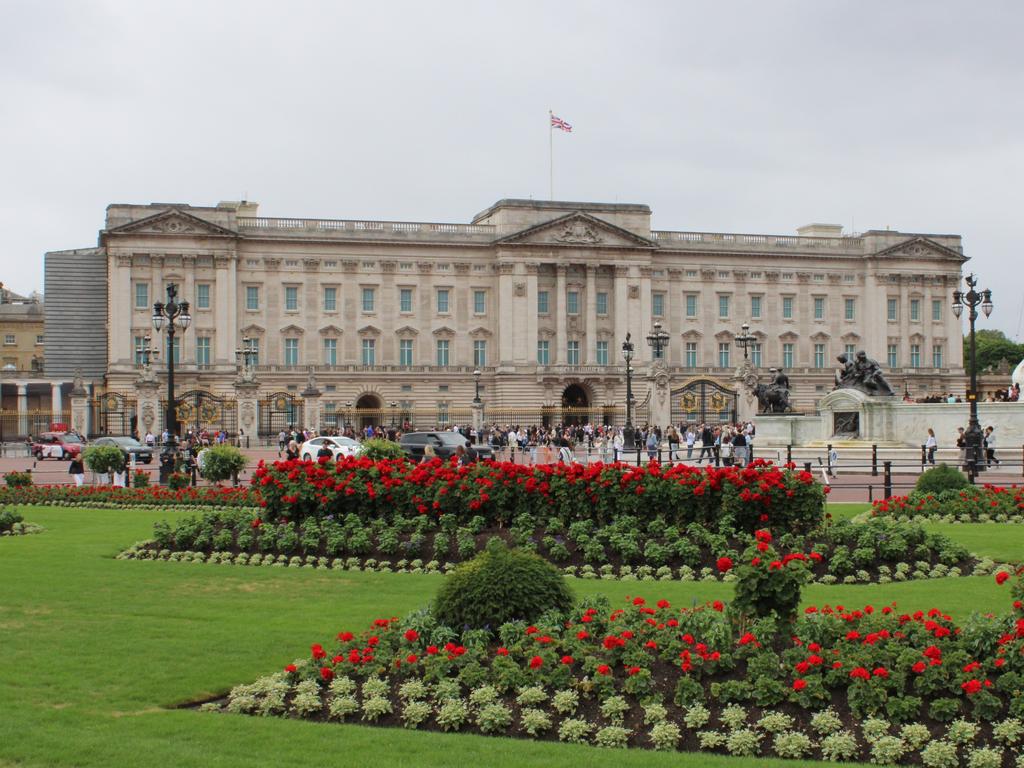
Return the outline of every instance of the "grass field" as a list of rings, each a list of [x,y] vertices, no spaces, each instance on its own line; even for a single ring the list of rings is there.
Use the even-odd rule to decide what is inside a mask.
[[[307,571],[113,560],[120,549],[149,535],[154,519],[178,519],[183,514],[38,508],[26,511],[26,519],[46,526],[42,535],[0,539],[0,766],[98,766],[146,764],[150,766],[306,766],[325,763],[341,766],[557,766],[586,762],[590,766],[795,766],[794,761],[746,760],[697,754],[658,754],[641,750],[621,751],[504,739],[200,713],[173,709],[176,704],[221,693],[307,654],[310,642],[327,641],[342,629],[360,629],[378,615],[398,615],[428,602],[441,577]],[[808,603],[882,604],[893,601],[908,609],[938,606],[961,618],[973,611],[1002,611],[1008,594],[989,577],[892,585],[807,588]],[[639,593],[653,599],[664,597],[680,605],[729,596],[730,588],[721,584],[606,582],[573,581],[577,594],[603,592],[615,600]],[[1014,549],[1009,536],[1020,536],[1020,526],[948,526],[948,533],[991,553]],[[830,504],[835,516],[855,511]]]

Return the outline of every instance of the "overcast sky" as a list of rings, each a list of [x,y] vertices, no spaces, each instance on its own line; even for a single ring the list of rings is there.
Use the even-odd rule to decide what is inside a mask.
[[[207,205],[244,196],[259,203],[262,215],[464,222],[501,197],[548,197],[548,109],[573,124],[573,134],[555,134],[555,195],[558,199],[648,203],[657,229],[790,234],[807,222],[843,223],[845,230],[892,227],[906,232],[962,233],[969,265],[994,292],[995,314],[979,327],[997,327],[1020,339],[1024,274],[1020,232],[1024,170],[1024,4],[1017,2],[637,2],[306,2],[193,2],[0,0],[0,279],[19,293],[42,288],[44,251],[94,245],[108,203],[164,201]]]

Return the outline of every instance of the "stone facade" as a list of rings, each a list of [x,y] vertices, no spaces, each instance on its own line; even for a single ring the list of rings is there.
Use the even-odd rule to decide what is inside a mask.
[[[845,237],[837,226],[810,225],[796,237],[651,230],[647,205],[501,200],[465,224],[266,218],[249,201],[201,208],[182,204],[110,205],[97,249],[105,257],[108,292],[105,380],[93,382],[114,391],[133,392],[140,373],[135,348],[151,332],[152,305],[172,281],[192,307],[192,325],[182,336],[177,373],[179,389],[200,389],[234,398],[241,338],[253,339],[259,355],[253,371],[260,395],[312,392],[321,422],[378,412],[378,420],[408,414],[419,425],[452,419],[469,422],[477,368],[486,421],[531,423],[563,417],[562,406],[596,409],[591,417],[622,422],[626,388],[621,345],[629,332],[636,348],[634,389],[640,422],[670,392],[672,418],[679,417],[675,394],[686,381],[706,377],[729,387],[743,355],[733,338],[747,322],[758,346],[750,351],[763,379],[769,366],[784,366],[793,382],[795,406],[809,410],[831,387],[835,357],[849,348],[864,349],[881,363],[894,387],[920,393],[963,389],[961,326],[948,307],[965,259],[959,236],[874,231]],[[652,366],[652,351],[645,340],[656,321],[669,333],[664,368]]]

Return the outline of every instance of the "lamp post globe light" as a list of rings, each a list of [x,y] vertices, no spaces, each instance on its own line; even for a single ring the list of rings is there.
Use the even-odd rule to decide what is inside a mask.
[[[969,335],[970,389],[967,395],[970,410],[969,423],[965,434],[966,450],[965,454],[969,478],[973,484],[976,479],[979,465],[984,458],[982,450],[983,438],[977,410],[977,381],[975,323],[978,318],[977,308],[980,307],[987,319],[993,311],[993,304],[991,298],[991,290],[976,291],[977,281],[973,273],[964,278],[969,290],[965,292],[958,289],[954,291],[952,309],[955,316],[960,319],[965,305],[968,309]]]
[[[663,330],[661,321],[657,321],[653,323],[651,332],[646,338],[654,353],[654,359],[658,360],[662,359],[664,352],[667,348],[669,339],[669,333]]]
[[[153,308],[152,324],[158,334],[166,324],[167,330],[167,360],[168,366],[167,387],[167,406],[165,422],[165,429],[168,436],[162,445],[159,476],[161,484],[166,484],[174,471],[178,452],[178,445],[174,374],[175,357],[174,352],[174,339],[179,327],[182,333],[190,326],[191,318],[188,301],[178,302],[177,286],[172,283],[167,286],[167,303],[155,302]]]
[[[632,389],[632,369],[631,364],[634,354],[634,346],[631,340],[631,334],[627,332],[625,340],[622,345],[622,352],[626,365],[626,401],[625,424],[623,432],[623,441],[624,449],[629,450],[635,448],[635,436],[631,409],[633,400]]]
[[[756,342],[756,336],[750,333],[750,327],[748,323],[743,323],[741,326],[741,334],[735,336],[734,340],[739,347],[743,350],[744,360],[748,360],[748,348]]]
[[[472,403],[479,405],[482,401],[480,395],[480,383],[482,372],[478,367],[473,372],[475,383],[475,396]]]
[[[394,429],[396,425],[396,415],[398,406],[398,402],[394,401],[390,401],[389,405],[391,412],[391,428]]]

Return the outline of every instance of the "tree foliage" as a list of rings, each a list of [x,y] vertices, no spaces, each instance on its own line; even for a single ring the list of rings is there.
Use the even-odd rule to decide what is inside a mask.
[[[979,374],[990,367],[995,368],[1004,357],[1009,363],[1012,370],[1024,357],[1024,343],[1018,344],[1007,338],[1003,332],[999,330],[985,329],[976,331],[976,357]],[[969,374],[970,368],[969,343],[969,335],[965,335],[963,344],[965,367]]]

